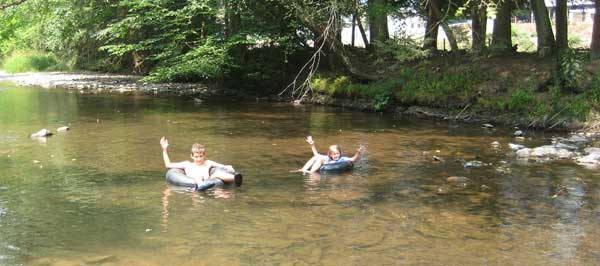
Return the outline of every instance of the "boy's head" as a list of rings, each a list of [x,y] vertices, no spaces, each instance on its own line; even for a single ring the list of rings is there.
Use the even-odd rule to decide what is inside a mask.
[[[336,145],[333,145],[329,146],[329,149],[327,153],[330,159],[334,160],[338,160],[341,156],[341,148],[338,148],[340,147]]]
[[[195,162],[203,160],[205,156],[205,149],[203,145],[196,143],[195,142],[192,146],[191,151],[191,157]]]

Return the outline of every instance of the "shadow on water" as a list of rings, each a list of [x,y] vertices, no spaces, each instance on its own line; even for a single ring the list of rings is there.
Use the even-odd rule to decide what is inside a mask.
[[[308,265],[396,265],[400,264],[443,265],[593,265],[599,262],[600,192],[597,172],[566,161],[528,163],[518,162],[506,143],[513,142],[509,129],[488,130],[470,126],[457,127],[449,122],[420,121],[372,113],[353,112],[345,109],[272,103],[218,101],[206,99],[200,103],[190,98],[141,95],[81,94],[64,91],[8,87],[0,91],[0,146],[5,147],[0,154],[0,265],[266,265],[285,264]],[[233,166],[245,176],[243,187],[217,189],[201,192],[167,186],[158,140],[165,135],[170,141],[169,154],[172,161],[188,160],[191,143],[204,143],[208,159]],[[351,173],[305,175],[288,171],[301,167],[312,154],[303,137],[309,133],[315,138],[318,150],[324,153],[330,144],[340,144],[345,155],[352,154],[359,144],[368,149]],[[42,128],[53,129],[68,124],[72,129],[39,142],[26,136]],[[548,142],[546,134],[533,132],[521,143],[531,147]],[[469,161],[482,161],[482,167],[463,167]],[[500,148],[490,147],[493,140],[502,143]]]

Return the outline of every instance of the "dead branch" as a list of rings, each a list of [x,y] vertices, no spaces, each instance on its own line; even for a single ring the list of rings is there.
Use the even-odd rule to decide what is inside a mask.
[[[291,89],[291,97],[296,102],[302,102],[308,94],[312,92],[312,88],[310,84],[318,68],[325,45],[329,39],[330,32],[334,34],[336,30],[337,10],[335,3],[327,7],[327,12],[329,17],[324,29],[323,30],[321,35],[316,38],[315,43],[321,43],[308,61],[300,70],[295,77],[294,80],[279,93],[280,96],[287,91]],[[303,73],[306,73],[306,77],[301,81],[299,80]],[[331,48],[333,48],[334,42],[331,43]]]
[[[8,3],[4,3],[0,5],[0,10],[4,11],[10,7],[19,5],[29,0],[16,0]]]

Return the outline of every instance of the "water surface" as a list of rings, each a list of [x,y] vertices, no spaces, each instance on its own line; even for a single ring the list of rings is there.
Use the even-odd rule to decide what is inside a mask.
[[[600,181],[597,170],[586,169],[567,161],[540,163],[519,163],[506,145],[513,141],[509,129],[486,130],[477,126],[454,125],[448,122],[418,121],[386,115],[314,106],[294,106],[286,103],[238,102],[209,98],[198,104],[193,99],[167,96],[104,94],[82,94],[58,89],[18,88],[2,83],[0,92],[0,265],[595,265],[600,264]],[[159,141],[162,135],[169,139],[171,161],[188,160],[191,143],[198,142],[207,146],[207,158],[232,165],[245,176],[244,186],[198,193],[166,185]],[[288,171],[300,167],[312,154],[303,136],[312,133],[320,151],[325,152],[329,143],[341,145],[345,154],[350,156],[361,143],[368,149],[353,172],[334,175],[304,175]],[[31,140],[27,135],[44,127],[53,131],[66,124],[72,129],[45,139]],[[527,132],[529,137],[522,144],[529,146],[546,144],[553,135]],[[462,161],[479,160],[489,165],[480,168],[464,169]],[[450,176],[467,177],[461,182],[447,181]],[[492,141],[500,141],[501,149],[491,148]],[[435,162],[433,155],[445,160]],[[557,194],[561,187],[568,192]]]

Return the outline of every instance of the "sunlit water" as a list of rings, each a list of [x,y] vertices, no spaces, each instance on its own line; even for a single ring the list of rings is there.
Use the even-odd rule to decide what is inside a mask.
[[[0,88],[0,265],[427,265],[600,265],[600,174],[567,161],[528,164],[517,162],[506,143],[515,141],[510,135],[512,129],[486,130],[477,126],[457,126],[447,122],[416,121],[373,113],[363,113],[341,109],[273,103],[239,102],[206,99],[200,104],[188,98],[142,95],[82,94],[65,91],[14,87],[4,83]],[[210,159],[233,166],[245,176],[243,187],[200,192],[171,188],[166,184],[159,140],[162,135],[169,139],[171,160],[189,160],[189,148],[194,141],[205,144]],[[348,156],[361,144],[368,149],[352,173],[334,175],[304,175],[288,171],[300,167],[312,154],[303,137],[310,132],[321,152],[325,152],[329,144],[340,144]],[[527,132],[530,137],[522,143],[529,146],[546,144],[553,135]],[[27,135],[46,127],[57,134],[44,140],[32,140]],[[478,159],[490,165],[467,170],[460,161]],[[468,177],[464,182],[447,181],[450,176]],[[71,130],[64,133],[56,132],[57,127],[69,125]],[[491,148],[492,141],[500,141],[501,149]],[[556,193],[565,186],[567,193]]]

